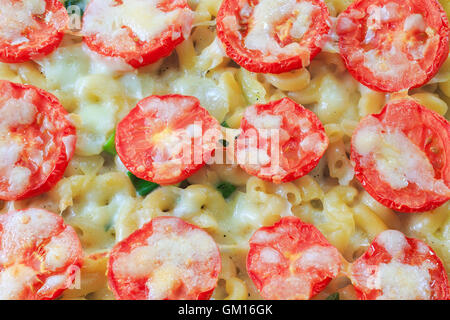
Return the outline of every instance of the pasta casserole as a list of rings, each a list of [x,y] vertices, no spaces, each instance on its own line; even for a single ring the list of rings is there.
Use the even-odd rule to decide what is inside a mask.
[[[232,299],[330,299],[396,299],[449,300],[450,263],[450,113],[449,0],[0,0],[0,299]]]

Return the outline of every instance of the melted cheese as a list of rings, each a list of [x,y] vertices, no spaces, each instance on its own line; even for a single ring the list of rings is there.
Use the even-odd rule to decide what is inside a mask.
[[[377,170],[381,179],[386,182],[394,189],[401,189],[406,187],[411,183],[416,184],[420,189],[445,195],[450,195],[450,190],[441,178],[438,180],[434,178],[434,170],[429,160],[419,147],[410,141],[407,136],[399,130],[384,127],[376,118],[371,117],[370,124],[368,124],[356,132],[354,138],[354,145],[355,149],[361,156],[361,164],[364,166],[373,157]]]
[[[7,268],[0,273],[0,300],[20,299],[23,298],[22,296],[24,288],[35,280],[35,271],[31,268],[19,264]]]
[[[29,184],[31,175],[31,171],[28,168],[20,166],[15,166],[10,170],[9,175],[8,181],[9,185],[8,190],[15,193],[20,193],[24,192]]]
[[[46,253],[45,257],[44,264],[45,269],[50,270],[55,270],[63,267],[67,265],[67,264],[75,254],[74,249],[72,245],[73,238],[73,234],[68,231],[68,229],[66,229],[58,235],[51,238],[50,242],[45,246]]]
[[[369,14],[367,21],[367,25],[369,29],[381,29],[383,23],[387,23],[396,20],[399,14],[399,9],[400,9],[398,4],[394,2],[390,2],[383,6],[370,5],[367,10]]]
[[[406,300],[426,300],[430,299],[431,289],[431,279],[430,270],[437,267],[427,259],[420,265],[412,265],[404,263],[405,252],[409,247],[407,240],[403,233],[396,230],[388,230],[381,233],[375,240],[377,244],[385,248],[386,252],[393,258],[387,263],[381,263],[376,267],[370,267],[364,264],[358,267],[362,273],[362,277],[365,282],[365,286],[369,289],[381,290],[382,294],[376,299],[385,300],[391,300],[395,299]],[[420,242],[418,242],[418,254],[427,254],[428,248]]]
[[[18,99],[13,98],[7,100],[1,105],[0,110],[0,180],[7,182],[9,191],[18,194],[24,191],[29,184],[30,178],[32,173],[30,169],[22,166],[16,166],[22,155],[24,148],[24,141],[20,138],[14,138],[16,135],[9,130],[22,125],[29,125],[34,122],[38,111],[32,102],[33,94],[27,92],[24,96]],[[43,159],[43,153],[39,150],[35,150],[29,156],[30,159],[35,161],[35,166],[41,166]]]
[[[185,231],[181,234],[169,231],[179,228],[172,220],[154,221],[153,233],[147,240],[147,245],[134,248],[130,253],[120,253],[113,266],[117,275],[125,277],[139,278],[142,277],[148,277],[147,288],[151,289],[149,296],[150,299],[158,299],[169,296],[172,289],[176,289],[180,281],[184,282],[187,288],[194,287],[207,287],[211,284],[202,272],[202,266],[206,270],[211,264],[210,259],[217,254],[217,248],[213,240],[204,231],[197,229]],[[192,265],[200,266],[192,269]]]
[[[59,288],[64,288],[69,278],[70,271],[66,272],[63,268],[78,260],[79,248],[74,242],[75,230],[66,228],[60,232],[62,219],[55,215],[41,209],[29,209],[25,211],[13,212],[0,216],[0,227],[2,231],[0,235],[0,266],[8,266],[0,272],[0,299],[33,298],[36,292],[27,292],[33,283],[40,287],[37,294],[50,296]],[[30,264],[30,258],[34,259],[37,263]],[[75,266],[69,266],[70,270],[74,271]],[[53,274],[57,270],[62,274]],[[39,248],[38,252],[35,248]]]
[[[29,40],[24,32],[28,28],[38,28],[39,26],[33,16],[36,15],[41,15],[45,13],[46,1],[42,0],[32,0],[20,1],[0,0],[0,38],[1,38],[7,41],[12,45],[17,45],[23,43],[29,42]]]
[[[139,40],[146,42],[150,41],[159,35],[171,25],[177,22],[183,23],[183,34],[174,34],[175,39],[181,37],[187,38],[190,32],[192,19],[190,10],[178,9],[167,12],[160,10],[157,6],[164,1],[158,0],[128,0],[119,5],[114,1],[108,0],[106,1],[92,1],[89,6],[89,13],[85,17],[83,27],[83,33],[86,35],[92,35],[101,34],[101,37],[111,40],[120,38],[128,35],[128,30],[122,26],[127,26]]]
[[[404,21],[403,26],[391,32],[389,36],[376,42],[387,41],[391,42],[390,49],[381,51],[377,48],[364,52],[364,65],[368,68],[378,77],[386,79],[392,78],[397,80],[399,74],[416,74],[417,77],[426,78],[425,72],[417,61],[423,58],[428,44],[432,39],[427,40],[427,43],[414,45],[408,43],[405,39],[405,31],[414,31],[423,32],[427,27],[422,15],[418,14],[411,14]],[[382,28],[388,23],[392,23],[398,19],[400,9],[398,4],[394,3],[389,3],[384,6],[380,7],[373,5],[368,8],[369,16],[367,20],[368,28],[365,37],[364,43],[372,45],[377,33],[383,34]],[[341,21],[341,30],[350,29],[355,27],[355,25],[349,24],[345,21]],[[405,52],[405,42],[408,51],[409,55]],[[413,56],[412,60],[409,56]]]
[[[320,270],[326,272],[328,276],[335,276],[338,274],[340,267],[340,261],[339,254],[334,247],[326,247],[315,245],[301,252],[300,257],[293,262],[296,270],[302,270],[306,272],[312,272],[309,270]]]
[[[292,275],[288,277],[285,277],[278,275],[273,276],[264,286],[261,293],[263,296],[272,297],[280,297],[280,299],[285,299],[288,297],[294,300],[308,300],[311,295],[311,283],[306,275],[302,274]]]
[[[302,50],[299,44],[295,42],[291,43],[285,47],[281,47],[274,37],[275,33],[275,25],[284,18],[294,12],[297,15],[289,32],[290,36],[296,39],[300,39],[309,28],[311,23],[311,14],[317,8],[308,1],[303,1],[299,3],[295,0],[261,0],[254,8],[252,23],[249,31],[245,39],[245,44],[248,49],[260,51],[267,55],[266,60],[278,60],[277,56],[283,54],[290,56],[300,54]]]
[[[257,108],[253,106],[246,109],[245,116],[249,124],[250,124],[256,128],[261,129],[279,129],[283,122],[282,116],[278,115],[273,115],[266,112],[263,112],[259,114],[257,112]]]
[[[286,258],[290,259],[290,272],[289,276],[281,275],[272,275],[263,286],[262,293],[264,296],[294,299],[309,299],[311,295],[312,285],[317,282],[318,278],[323,279],[323,277],[334,277],[339,273],[340,265],[340,258],[336,248],[314,245],[296,255]],[[270,247],[266,247],[260,251],[260,258],[262,263],[275,264],[284,264],[282,260],[285,260],[279,252]],[[265,235],[259,235],[259,231],[256,235],[264,241],[268,240]]]
[[[372,279],[373,283],[372,289],[383,289],[383,294],[376,298],[379,300],[390,300],[394,299],[405,300],[426,300],[430,299],[430,294],[431,290],[430,285],[431,278],[429,272],[430,266],[426,263],[419,266],[413,266],[404,264],[397,261],[393,261],[387,264],[380,264],[374,279]]]
[[[67,276],[63,274],[59,275],[56,275],[48,277],[42,285],[37,292],[38,295],[45,296],[50,296],[59,288],[65,287],[64,286],[67,280]]]
[[[384,247],[389,254],[394,258],[402,259],[404,255],[404,251],[409,247],[406,237],[400,232],[396,230],[388,230],[381,233],[377,238],[377,243]]]
[[[133,71],[133,67],[129,65],[126,61],[119,57],[113,57],[101,55],[94,51],[90,50],[88,46],[83,43],[82,46],[83,51],[85,52],[90,59],[90,68],[91,73],[98,74],[118,73],[125,72],[129,72]]]
[[[400,49],[402,46],[401,42],[393,42],[389,50],[385,50],[382,54],[378,49],[374,49],[367,51],[364,55],[364,65],[372,71],[376,75],[384,75],[384,77],[394,77],[399,75],[405,73],[412,68],[415,68],[419,74],[423,74],[425,72],[417,66],[417,62],[409,60],[408,55]]]
[[[271,264],[278,264],[282,263],[283,258],[281,254],[276,250],[272,248],[268,247],[264,247],[261,251],[259,255],[261,262]]]
[[[304,152],[312,152],[317,154],[321,154],[325,149],[327,146],[323,140],[322,139],[320,134],[318,133],[313,133],[308,135],[304,138],[300,144],[300,146]]]
[[[405,19],[404,26],[404,31],[413,31],[424,32],[427,26],[423,17],[421,14],[412,14]]]
[[[36,116],[37,110],[32,102],[31,97],[29,94],[19,99],[9,99],[0,106],[0,130],[3,130],[21,125],[25,125],[32,124],[34,121]]]
[[[158,97],[151,97],[153,98],[148,100],[144,103],[140,103],[140,107],[143,112],[148,113],[155,113],[155,118],[162,122],[167,123],[180,114],[187,112],[188,108],[192,106],[191,100],[185,99],[161,99]]]
[[[8,219],[0,220],[0,223],[2,223],[3,229],[1,236],[0,249],[0,264],[5,264],[15,262],[16,257],[20,257],[26,248],[26,244],[30,244],[38,242],[51,236],[54,230],[58,228],[58,220],[52,215],[48,214],[48,212],[37,209],[34,209],[9,216]]]

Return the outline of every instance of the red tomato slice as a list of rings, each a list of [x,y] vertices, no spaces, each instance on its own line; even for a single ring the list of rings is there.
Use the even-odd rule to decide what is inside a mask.
[[[83,26],[84,42],[94,51],[106,56],[122,58],[129,64],[136,68],[153,63],[164,57],[168,56],[175,48],[179,44],[189,37],[192,26],[193,14],[185,0],[91,0],[88,5],[83,17]]]
[[[339,37],[340,52],[350,73],[362,84],[375,90],[387,92],[394,92],[421,86],[429,81],[437,72],[449,54],[449,33],[448,22],[445,12],[437,0],[357,0],[339,15],[337,23],[337,33]]]
[[[322,0],[223,0],[217,18],[217,35],[224,45],[227,55],[244,68],[252,72],[277,74],[308,66],[311,60],[321,51],[321,47],[330,28],[329,14],[327,7]]]
[[[0,299],[19,299],[44,300],[56,298],[64,290],[73,284],[79,273],[81,265],[82,251],[81,244],[77,235],[73,228],[65,225],[63,220],[59,215],[40,209],[31,208],[19,211],[12,211],[5,214],[0,214]]]
[[[333,278],[339,274],[341,267],[341,256],[337,249],[329,243],[316,227],[310,224],[303,223],[298,217],[284,217],[273,226],[261,228],[254,233],[249,242],[250,248],[247,258],[247,269],[250,277],[256,286],[263,298],[274,300],[308,300],[323,290]]]
[[[66,10],[61,2],[57,0],[38,0],[34,1],[20,0],[4,0],[2,3],[2,10],[0,14],[0,61],[8,63],[16,63],[28,61],[28,60],[42,57],[49,54],[58,47],[62,40],[64,32],[69,21],[69,18]]]
[[[386,105],[380,114],[370,115],[362,119],[352,137],[352,143],[351,158],[355,165],[355,175],[370,195],[382,204],[392,209],[402,212],[420,212],[433,209],[441,205],[450,199],[450,147],[450,127],[449,122],[436,113],[427,109],[411,99],[395,100]]]
[[[0,80],[0,200],[17,200],[31,197],[50,190],[62,177],[67,166],[74,153],[76,141],[76,130],[68,118],[68,114],[56,98],[49,93],[35,87]]]
[[[441,260],[429,246],[420,240],[405,237],[401,232],[394,230],[387,230],[378,235],[371,244],[367,252],[353,263],[350,269],[350,277],[355,288],[358,298],[362,300],[373,300],[377,299],[390,300],[447,300],[449,296],[449,289],[447,275]]]
[[[221,136],[220,125],[216,119],[209,115],[208,111],[201,107],[199,100],[193,97],[178,95],[168,95],[166,96],[150,96],[138,102],[137,106],[118,124],[116,134],[116,146],[117,152],[124,165],[135,175],[142,179],[164,185],[174,184],[182,181],[200,169],[206,162],[210,160],[217,143]]]
[[[291,181],[301,177],[309,172],[316,166],[323,155],[328,145],[328,139],[322,124],[315,114],[302,106],[297,104],[287,97],[264,105],[255,105],[247,108],[241,123],[241,133],[237,141],[237,161],[245,171],[262,179],[278,183]]]
[[[200,300],[209,299],[217,283],[221,267],[221,257],[216,243],[207,232],[176,217],[157,217],[116,245],[111,252],[108,264],[108,273],[109,285],[117,299],[128,300]]]

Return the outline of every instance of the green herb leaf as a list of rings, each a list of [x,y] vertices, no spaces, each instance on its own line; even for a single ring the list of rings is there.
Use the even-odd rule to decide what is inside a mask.
[[[216,189],[220,192],[221,192],[224,198],[225,199],[226,199],[231,196],[237,188],[236,186],[227,182],[222,182],[216,186]]]
[[[140,196],[145,196],[147,195],[159,187],[159,185],[155,183],[141,179],[137,177],[130,172],[127,172],[128,175],[137,192]]]
[[[340,297],[338,292],[334,293],[330,295],[325,299],[327,300],[340,300]]]
[[[224,146],[222,147],[228,147],[229,144],[227,140],[223,139],[220,139],[219,142],[220,143]]]
[[[70,6],[77,6],[80,10],[80,15],[83,16],[85,9],[85,7],[86,5],[84,0],[66,0],[64,3],[65,8],[68,9],[69,9]],[[70,14],[73,14],[73,12],[70,12]]]
[[[183,189],[187,188],[190,184],[187,179],[185,180],[184,180],[176,185],[179,188]]]
[[[103,146],[103,150],[108,153],[114,156],[117,154],[115,146],[115,132],[114,132]]]
[[[107,232],[112,228],[113,224],[114,223],[111,222],[107,223],[104,227],[105,232]]]
[[[226,121],[223,121],[221,124],[221,126],[226,128],[230,128]]]

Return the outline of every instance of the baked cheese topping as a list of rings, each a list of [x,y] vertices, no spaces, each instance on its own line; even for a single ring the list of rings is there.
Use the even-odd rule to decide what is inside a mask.
[[[55,150],[58,146],[55,145],[55,140],[52,136],[59,123],[55,123],[49,119],[50,118],[39,111],[33,103],[39,99],[33,90],[28,90],[19,98],[11,98],[0,101],[0,181],[9,192],[16,194],[20,194],[29,186],[31,177],[38,171],[44,175],[49,175],[54,167],[54,159],[48,159],[48,155]],[[62,139],[63,149],[66,153],[67,159],[73,155],[76,135],[65,135]],[[30,132],[36,132],[31,142],[24,138]],[[23,164],[28,162],[28,165]]]
[[[249,124],[250,124],[256,128],[261,129],[280,129],[283,122],[282,116],[278,115],[274,115],[267,112],[262,112],[258,114],[256,108],[250,107],[246,111],[246,118]]]
[[[317,278],[324,276],[329,277],[335,277],[339,273],[340,267],[340,260],[339,255],[336,249],[332,247],[326,247],[317,245],[313,245],[297,255],[291,256],[284,255],[272,248],[268,247],[263,248],[260,253],[261,262],[266,265],[271,264],[278,265],[286,263],[288,259],[290,276],[285,276],[281,275],[272,277],[264,286],[262,292],[266,296],[290,296],[299,299],[310,299],[313,288],[313,284],[317,282]],[[259,239],[252,238],[257,241],[267,241],[265,235],[258,235]],[[314,270],[321,270],[321,275],[317,274]],[[287,294],[287,292],[292,292],[292,294]]]
[[[374,117],[370,117],[370,123],[355,132],[354,143],[355,150],[361,157],[361,162],[363,165],[373,159],[381,180],[385,181],[394,189],[400,189],[405,188],[410,184],[416,184],[420,189],[445,195],[450,195],[450,190],[441,179],[435,179],[433,166],[422,150],[408,139],[408,138],[402,131],[383,126],[379,120]]]
[[[430,267],[427,263],[417,266],[411,266],[397,261],[393,261],[387,264],[380,264],[374,277],[371,289],[379,289],[383,288],[383,294],[377,297],[377,300],[391,300],[395,299],[404,300],[429,300],[431,290],[430,285],[431,277],[429,271]]]
[[[282,47],[277,41],[275,37],[277,30],[275,30],[277,24],[290,16],[294,13],[296,15],[294,20],[291,20],[291,25],[288,31],[288,35],[295,39],[301,39],[310,27],[312,13],[318,8],[308,1],[297,2],[297,0],[262,0],[255,6],[249,27],[249,31],[245,39],[245,44],[248,49],[260,51],[266,55],[266,60],[278,60],[277,55],[286,55],[291,56],[299,54],[304,52],[298,43],[294,42]]]
[[[38,285],[40,294],[45,294],[63,286],[68,277],[63,268],[74,261],[78,254],[78,248],[73,245],[73,240],[76,236],[74,231],[62,227],[59,217],[39,209],[32,209],[5,215],[4,219],[0,218],[0,226],[2,230],[0,237],[0,265],[5,267],[0,273],[0,299],[17,299],[24,298],[22,294],[29,294],[26,289]],[[41,276],[53,271],[57,272],[43,280]],[[38,247],[40,251],[32,251]]]
[[[430,282],[431,284],[431,276],[429,271],[437,267],[430,262],[426,261],[419,265],[411,265],[403,263],[404,254],[409,245],[405,237],[401,232],[394,230],[388,230],[379,235],[376,242],[385,248],[388,253],[392,256],[392,260],[388,263],[383,263],[379,264],[374,273],[371,273],[371,268],[366,268],[367,276],[366,284],[367,288],[381,290],[383,294],[376,298],[382,300],[391,300],[395,299],[406,300],[425,300],[430,299],[431,291]]]
[[[380,43],[380,48],[375,48],[364,53],[364,65],[378,75],[385,77],[395,77],[400,74],[412,71],[420,76],[426,77],[425,71],[420,66],[418,61],[424,58],[425,51],[428,43],[433,41],[429,39],[423,44],[417,41],[411,46],[407,37],[408,33],[431,31],[426,29],[426,24],[422,15],[418,14],[412,14],[407,17],[402,25],[399,25],[388,38],[377,38],[377,32],[385,25],[389,23],[395,23],[400,15],[401,9],[397,3],[389,3],[381,7],[373,5],[368,8],[367,30],[364,43],[368,45],[376,43]],[[392,41],[390,49],[386,50],[381,44],[385,41]]]
[[[13,265],[0,272],[0,300],[18,299],[22,298],[23,289],[33,282],[37,280],[35,271],[31,268],[20,264],[18,265]]]
[[[159,5],[165,1],[159,0],[127,0],[119,4],[114,0],[106,0],[104,1],[94,1],[89,4],[90,14],[84,19],[83,30],[84,35],[98,35],[104,40],[111,42],[111,44],[118,39],[130,37],[129,31],[142,42],[148,42],[154,39],[158,36],[171,25],[181,22],[184,23],[182,33],[175,33],[171,36],[175,39],[182,37],[188,38],[191,26],[191,18],[192,14],[190,10],[180,8],[167,12],[160,9]]]
[[[36,21],[35,16],[43,15],[45,13],[46,5],[45,0],[30,0],[22,1],[0,0],[0,38],[6,40],[12,45],[17,45],[23,43],[29,42],[26,32],[26,28],[37,28],[40,26]],[[42,18],[46,20],[46,17]]]
[[[0,103],[1,106],[0,111],[0,132],[7,130],[10,128],[15,127],[22,125],[28,125],[33,123],[36,116],[37,110],[32,101],[34,97],[34,93],[26,92],[24,97],[18,99],[12,98]]]
[[[19,126],[32,124],[35,120],[37,111],[32,102],[33,95],[27,93],[25,96],[19,99],[10,99],[2,103],[0,110],[0,181],[8,184],[9,191],[16,193],[23,192],[29,184],[31,173],[30,169],[17,164],[21,157],[25,146],[21,138],[14,139],[14,134],[9,132],[10,128],[14,128]],[[36,151],[34,154],[30,154],[30,158],[34,161],[37,166],[43,165],[43,151]]]
[[[183,284],[199,288],[211,286],[211,283],[205,283],[205,278],[202,272],[213,269],[212,264],[211,257],[217,255],[217,248],[214,242],[205,231],[197,229],[191,229],[181,234],[177,232],[170,233],[166,230],[177,230],[176,222],[166,219],[166,220],[153,222],[153,233],[146,241],[146,245],[135,248],[128,253],[120,253],[114,264],[114,270],[116,274],[125,275],[134,278],[148,278],[146,284],[149,299],[165,299],[175,289]]]

